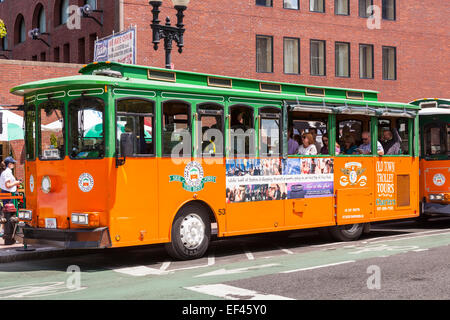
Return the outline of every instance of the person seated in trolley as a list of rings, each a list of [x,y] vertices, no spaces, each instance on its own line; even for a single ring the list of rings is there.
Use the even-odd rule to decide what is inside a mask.
[[[313,127],[311,128],[309,128],[309,133],[311,133],[314,142],[313,142],[316,147],[317,153],[323,146],[321,142],[317,140],[318,132],[317,133],[317,128]]]
[[[357,148],[354,136],[350,134],[348,134],[343,137],[343,154],[347,155],[358,154]]]
[[[298,152],[299,144],[294,138],[294,131],[292,125],[288,130],[288,154],[292,155],[297,153]]]
[[[358,150],[359,154],[368,155],[372,153],[371,146],[371,137],[370,132],[366,131],[364,131],[361,136],[362,141],[363,143],[359,146]],[[381,156],[384,155],[384,152],[382,144],[378,141],[377,142],[377,154]]]
[[[302,146],[301,144],[298,150],[298,154],[303,155],[317,155],[318,153],[316,147],[314,143],[313,135],[311,133],[307,133],[302,135]]]
[[[401,143],[402,141],[400,136],[396,128],[392,129],[394,130],[387,129],[383,131],[383,140],[381,143],[383,147],[385,156],[386,155],[396,155],[401,154]]]
[[[322,138],[323,147],[320,150],[320,154],[324,155],[328,155],[330,154],[329,149],[329,139],[328,134],[325,134]],[[340,154],[340,146],[336,141],[335,146],[335,154],[338,155]]]

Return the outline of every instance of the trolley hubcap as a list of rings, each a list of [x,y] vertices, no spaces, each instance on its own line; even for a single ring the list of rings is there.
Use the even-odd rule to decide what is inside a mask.
[[[350,225],[344,226],[343,230],[349,233],[353,233],[357,231],[359,226],[358,224],[352,224],[354,225]]]
[[[202,220],[198,215],[194,214],[190,214],[184,218],[181,224],[180,228],[180,232],[181,240],[184,246],[189,249],[194,249],[198,247],[202,243],[205,236],[205,226]]]

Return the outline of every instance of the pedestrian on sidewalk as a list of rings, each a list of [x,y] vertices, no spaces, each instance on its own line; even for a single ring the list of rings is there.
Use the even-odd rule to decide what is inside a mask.
[[[16,161],[11,157],[7,157],[0,166],[0,169],[3,169],[0,176],[0,193],[9,193],[14,194],[17,190],[17,186],[21,184],[21,181],[17,180],[14,176],[12,170],[14,168]],[[12,215],[11,213],[3,212],[3,216],[8,222],[4,226],[4,232],[3,237],[5,245],[10,245],[15,243],[12,237],[14,227],[13,224],[9,221]],[[14,200],[10,199],[5,199],[7,200],[2,200],[4,209],[6,204],[12,204]]]

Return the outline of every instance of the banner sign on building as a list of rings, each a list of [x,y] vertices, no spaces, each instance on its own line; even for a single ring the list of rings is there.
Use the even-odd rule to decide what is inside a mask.
[[[129,64],[136,64],[136,29],[137,28],[133,27],[129,29],[120,33],[114,34],[105,38],[97,40],[95,43],[94,56],[94,61],[101,62],[108,61]]]

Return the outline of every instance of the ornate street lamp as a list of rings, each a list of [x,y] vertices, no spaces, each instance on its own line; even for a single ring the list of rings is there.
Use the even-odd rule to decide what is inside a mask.
[[[171,69],[171,60],[172,42],[175,41],[178,47],[178,52],[182,53],[184,42],[183,36],[185,31],[183,21],[184,13],[190,0],[172,0],[174,7],[177,11],[177,22],[176,26],[171,26],[171,22],[169,17],[167,17],[165,25],[161,25],[158,19],[160,11],[159,7],[162,5],[162,1],[152,1],[148,2],[152,5],[153,20],[151,26],[153,33],[153,39],[154,49],[157,50],[161,39],[164,39],[164,46],[166,58],[165,59],[165,66],[167,69]]]

